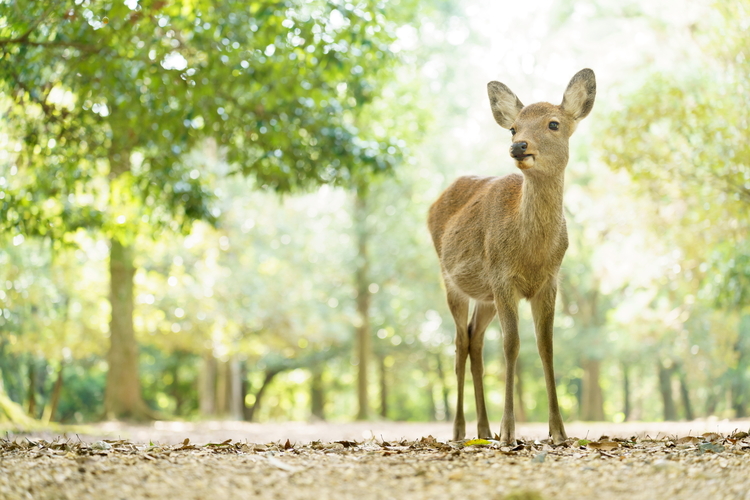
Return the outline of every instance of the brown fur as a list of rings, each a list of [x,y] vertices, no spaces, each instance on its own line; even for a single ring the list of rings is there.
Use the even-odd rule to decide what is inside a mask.
[[[517,306],[522,297],[530,301],[534,318],[538,349],[543,363],[548,394],[551,435],[556,443],[567,439],[558,407],[552,360],[552,332],[558,272],[568,244],[563,208],[564,169],[568,161],[568,141],[578,122],[590,113],[595,98],[595,81],[593,71],[586,69],[575,75],[569,84],[561,105],[538,103],[526,106],[504,85],[498,82],[487,84],[491,107],[496,120],[502,127],[515,129],[514,143],[526,143],[526,157],[515,159],[522,174],[515,173],[502,177],[461,177],[448,187],[429,210],[428,225],[440,261],[450,309],[456,323],[456,371],[458,382],[458,397],[453,439],[464,439],[463,389],[466,358],[470,357],[477,409],[479,437],[491,437],[484,398],[482,353],[484,332],[497,311],[501,323],[506,364],[506,396],[500,439],[506,443],[515,442],[513,407],[513,393],[515,366],[518,353]],[[476,300],[472,321],[468,323],[469,299]],[[551,130],[548,125],[553,121],[559,123],[559,130]]]

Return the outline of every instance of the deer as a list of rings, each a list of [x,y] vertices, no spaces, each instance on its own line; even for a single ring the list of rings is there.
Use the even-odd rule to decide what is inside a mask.
[[[559,270],[568,245],[566,223],[563,211],[564,172],[569,158],[569,140],[578,125],[592,110],[596,92],[595,74],[591,69],[583,69],[573,76],[565,91],[560,106],[542,102],[524,106],[518,97],[503,83],[492,81],[487,86],[492,113],[496,122],[513,134],[509,152],[520,172],[498,177],[463,176],[455,180],[429,208],[428,227],[439,259],[448,305],[456,327],[455,347],[456,351],[457,406],[453,426],[453,440],[464,440],[466,433],[464,410],[464,386],[467,356],[470,360],[476,407],[478,438],[491,439],[483,385],[483,348],[485,331],[496,314],[500,321],[505,368],[505,394],[500,439],[502,445],[515,445],[514,380],[520,343],[518,329],[518,305],[523,298],[530,302],[538,350],[542,363],[548,400],[549,434],[554,444],[563,444],[567,439],[558,402],[553,361],[553,327]],[[471,299],[475,304],[470,322],[468,318]]]

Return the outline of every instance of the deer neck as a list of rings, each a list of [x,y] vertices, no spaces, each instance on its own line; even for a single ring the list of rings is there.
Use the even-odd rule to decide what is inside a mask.
[[[523,234],[529,242],[538,245],[544,245],[553,243],[563,224],[563,206],[564,170],[557,175],[547,175],[537,172],[524,172],[524,181],[522,185],[521,200],[519,209],[520,227]]]

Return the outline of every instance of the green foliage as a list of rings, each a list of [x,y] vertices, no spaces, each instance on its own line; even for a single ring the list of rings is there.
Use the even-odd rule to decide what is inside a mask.
[[[375,0],[352,3],[316,1],[247,2],[131,2],[108,4],[85,1],[52,0],[27,6],[19,2],[6,2],[0,29],[0,105],[9,119],[0,131],[2,146],[0,182],[0,225],[15,235],[13,244],[27,249],[34,235],[51,239],[53,252],[83,239],[81,229],[91,229],[130,247],[140,235],[159,237],[167,230],[188,233],[197,219],[216,225],[221,212],[212,186],[216,176],[237,173],[255,177],[254,186],[284,192],[319,184],[363,185],[371,175],[389,171],[402,159],[405,142],[395,136],[395,123],[378,124],[376,112],[369,116],[399,60],[394,49],[396,28],[412,19],[417,4],[407,2],[399,6]],[[61,313],[24,314],[48,322],[38,331],[54,339],[53,350],[72,341],[63,333],[70,323],[66,299]],[[161,310],[136,326],[173,331],[177,323]],[[293,325],[269,303],[265,313],[273,331],[283,331]],[[251,331],[265,320],[230,322],[252,346]],[[201,150],[228,162],[220,172],[206,169],[206,156],[191,154]],[[300,348],[282,341],[274,345],[246,347],[274,353]],[[237,350],[235,333],[223,334],[217,344]],[[29,282],[9,281],[8,290],[37,290]],[[199,328],[209,322],[196,321],[199,347],[210,332]],[[181,340],[169,346],[175,353],[192,338],[181,334]],[[291,284],[278,281],[269,298],[277,296]],[[40,335],[24,332],[23,343],[31,347]],[[227,326],[222,316],[210,328],[219,332]],[[49,318],[64,317],[60,331],[49,323]],[[13,308],[15,324],[20,324],[22,309]],[[235,298],[244,291],[231,288],[225,292]],[[23,305],[39,303],[39,295]]]
[[[718,4],[717,13],[697,39],[707,57],[698,59],[685,74],[652,74],[638,91],[625,98],[621,110],[613,113],[602,137],[603,160],[613,168],[627,170],[645,194],[658,203],[657,221],[683,250],[692,264],[686,271],[704,279],[705,293],[715,298],[719,304],[741,308],[747,302],[750,284],[750,268],[747,263],[747,228],[750,199],[750,147],[745,137],[750,124],[750,93],[747,88],[750,71],[744,25],[750,17],[747,2],[735,2],[730,5]],[[704,261],[713,272],[698,268]],[[700,250],[707,247],[714,249],[709,254]],[[719,282],[714,280],[715,274],[724,277]]]
[[[234,170],[257,177],[259,185],[282,191],[321,182],[345,183],[359,170],[385,171],[398,161],[401,145],[388,131],[359,131],[356,122],[361,107],[375,99],[396,58],[390,47],[397,21],[387,3],[368,1],[355,4],[284,2],[156,2],[108,3],[58,1],[6,4],[0,36],[0,97],[9,117],[6,144],[19,155],[5,156],[7,190],[2,201],[2,224],[24,234],[50,235],[57,239],[80,227],[97,227],[116,234],[129,227],[188,229],[194,219],[214,220],[216,213],[209,210],[212,194],[206,190],[203,169],[186,163],[182,156],[206,137],[214,137]],[[138,201],[140,210],[128,208]]]
[[[193,415],[197,412],[197,383],[198,373],[196,369],[198,365],[198,357],[192,353],[181,351],[168,353],[149,346],[141,351],[141,377],[144,389],[143,395],[145,400],[151,408],[161,413],[181,417]]]
[[[632,180],[641,224],[653,234],[643,252],[662,256],[663,270],[651,286],[629,287],[614,318],[624,328],[636,329],[639,343],[624,342],[636,348],[641,360],[654,359],[664,369],[686,373],[680,379],[711,387],[701,393],[709,411],[715,411],[718,399],[712,381],[721,380],[724,387],[733,386],[732,393],[744,394],[747,350],[743,343],[739,318],[747,306],[750,289],[748,214],[750,170],[750,152],[745,135],[750,123],[747,83],[750,76],[746,30],[750,14],[748,1],[716,4],[710,14],[696,27],[693,57],[680,71],[650,73],[639,88],[623,98],[620,108],[611,114],[600,135],[602,160],[615,170],[627,172]],[[737,415],[744,413],[744,395],[732,407]]]
[[[105,387],[106,365],[100,357],[91,357],[74,362],[65,369],[65,377],[63,393],[58,410],[53,420],[65,423],[77,423],[95,421],[101,419],[104,413],[103,396]]]

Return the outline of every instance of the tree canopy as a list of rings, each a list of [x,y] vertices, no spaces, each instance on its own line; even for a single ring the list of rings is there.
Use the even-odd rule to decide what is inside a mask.
[[[215,138],[234,171],[255,175],[260,185],[283,191],[320,182],[343,183],[358,169],[387,170],[398,160],[399,142],[386,131],[358,130],[355,110],[375,98],[396,56],[391,49],[396,24],[385,2],[370,1],[357,3],[276,1],[254,2],[141,2],[109,3],[54,0],[46,2],[6,2],[0,34],[0,84],[14,153],[3,206],[3,224],[24,233],[59,236],[71,228],[98,226],[111,233],[126,224],[188,228],[192,219],[213,219],[200,168],[186,165],[182,157],[205,137]],[[136,214],[115,207],[131,197],[141,202]],[[103,179],[118,180],[109,197]]]

